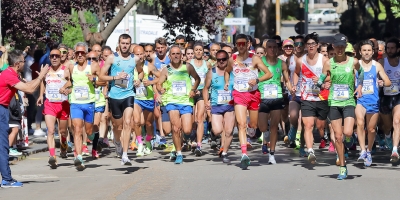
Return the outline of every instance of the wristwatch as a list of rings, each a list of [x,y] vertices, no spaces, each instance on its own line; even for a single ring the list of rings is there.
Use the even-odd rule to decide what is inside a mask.
[[[258,78],[257,77],[256,82],[258,84],[260,82]]]

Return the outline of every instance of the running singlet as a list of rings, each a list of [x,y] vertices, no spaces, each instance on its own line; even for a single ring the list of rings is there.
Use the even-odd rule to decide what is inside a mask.
[[[191,80],[185,64],[182,64],[181,68],[176,69],[170,66],[167,66],[168,74],[167,80],[163,83],[163,87],[166,91],[163,95],[163,99],[165,105],[170,104],[188,105],[193,106],[194,102],[193,98],[190,98],[189,95],[190,92],[192,87],[191,82]]]
[[[378,86],[377,79],[376,61],[372,60],[372,65],[369,71],[364,70],[364,79],[362,89],[362,97],[357,99],[357,104],[368,105],[377,105],[379,102],[379,90]],[[362,61],[360,60],[359,59],[360,66],[362,65]],[[358,78],[358,73],[356,73],[356,77]]]
[[[252,65],[252,58],[254,54],[249,54],[249,56],[246,60],[242,61],[237,61],[237,56],[239,55],[233,54],[232,57],[234,61],[232,73],[234,77],[234,87],[233,85],[234,90],[238,91],[239,92],[250,92],[254,91],[258,89],[258,85],[257,84],[252,87],[249,86],[248,81],[252,79],[257,79],[258,77],[258,69],[255,69]]]
[[[92,74],[90,62],[88,62],[86,68],[82,71],[81,72],[78,68],[78,64],[74,65],[72,76],[72,84],[73,84],[70,103],[79,104],[84,104],[91,103],[95,102],[95,90],[92,82],[88,79],[87,75]]]
[[[389,78],[391,82],[391,86],[387,87],[384,87],[384,95],[389,96],[399,95],[400,77],[400,61],[399,64],[395,67],[391,66],[387,58],[384,58],[384,69]]]
[[[125,59],[118,55],[118,53],[114,53],[114,61],[110,69],[110,76],[116,76],[123,71],[123,72],[127,73],[127,77],[124,79],[117,80],[111,81],[110,89],[109,93],[109,97],[113,99],[123,99],[127,98],[131,96],[135,96],[135,93],[133,89],[134,81],[133,72],[136,66],[136,63],[134,59],[134,55],[132,54],[126,59]]]
[[[211,104],[212,106],[219,105],[227,105],[232,100],[233,80],[233,76],[231,75],[230,77],[228,90],[224,90],[224,77],[223,75],[221,76],[216,73],[216,67],[212,68],[212,76],[210,88],[211,90]]]
[[[139,83],[141,84],[137,87],[136,88],[136,99],[139,100],[154,100],[154,96],[153,89],[152,85],[148,85],[146,88],[143,84],[144,83]],[[143,69],[144,75],[143,80],[149,80],[149,73],[148,66],[144,64]],[[136,69],[134,71],[134,79],[138,79],[138,73]]]
[[[353,97],[355,82],[353,66],[354,61],[354,57],[349,57],[348,63],[342,64],[335,63],[333,58],[330,59],[331,69],[330,67],[331,76],[330,74],[331,80],[331,84],[329,97],[328,102],[329,106],[337,106],[341,107],[350,106],[355,106],[355,98]]]
[[[164,61],[159,61],[161,60],[157,57],[159,56],[155,56],[154,64],[157,69],[161,71],[162,69],[170,64],[170,60],[168,56],[165,56],[165,57]]]
[[[258,84],[258,88],[261,94],[261,99],[273,99],[282,98],[282,89],[280,79],[281,81],[282,69],[282,61],[281,59],[277,59],[277,63],[274,65],[269,64],[267,61],[265,56],[263,56],[262,59],[263,63],[268,67],[269,71],[273,74],[272,78],[266,81],[260,82]],[[259,74],[259,78],[265,74],[264,72],[260,70],[258,74]]]
[[[191,66],[192,65],[199,76],[200,78],[200,83],[197,89],[200,90],[204,88],[205,78],[208,71],[208,69],[206,61],[202,60],[202,65],[199,67],[198,67],[194,64],[194,60],[193,58],[190,62]],[[194,85],[196,79],[192,78],[191,77],[192,85]]]
[[[300,96],[300,77],[297,84],[295,85],[297,86],[294,85],[293,76],[295,71],[296,65],[295,57],[293,54],[290,58],[288,67],[290,74],[289,73],[290,77],[290,81],[294,88],[295,86],[296,88],[296,92],[295,94],[296,96]]]
[[[104,96],[103,92],[103,88],[104,87],[100,86],[96,88],[95,89],[95,106],[96,108],[99,107],[105,106],[106,102],[105,96]],[[101,60],[99,63],[100,70],[104,65],[105,61]],[[97,78],[98,80],[98,77]]]
[[[302,100],[311,101],[321,101],[321,99],[319,95],[321,91],[319,87],[315,84],[314,83],[312,78],[315,76],[319,78],[322,73],[323,63],[323,57],[325,57],[321,54],[318,54],[318,59],[315,65],[313,66],[309,65],[307,62],[307,54],[305,54],[302,58],[302,62],[300,74],[299,79],[299,84],[298,82],[300,89],[300,96]]]
[[[59,91],[65,84],[67,82],[64,76],[65,70],[65,66],[61,66],[59,70],[58,71],[54,71],[52,70],[47,73],[45,80],[46,83],[45,94],[47,100],[48,98],[49,102],[59,102],[68,101],[68,96],[60,93]]]

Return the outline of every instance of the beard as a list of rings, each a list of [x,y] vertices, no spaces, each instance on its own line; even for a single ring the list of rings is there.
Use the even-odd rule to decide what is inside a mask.
[[[387,53],[387,55],[389,58],[393,58],[397,57],[397,53],[389,53],[391,54]]]

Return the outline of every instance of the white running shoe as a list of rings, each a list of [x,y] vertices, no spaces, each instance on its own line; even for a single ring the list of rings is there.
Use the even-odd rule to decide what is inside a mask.
[[[269,162],[267,163],[272,164],[276,164],[276,161],[274,155],[269,154]]]

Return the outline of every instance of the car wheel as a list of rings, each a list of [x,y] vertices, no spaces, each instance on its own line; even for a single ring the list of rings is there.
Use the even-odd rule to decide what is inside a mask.
[[[317,22],[319,24],[323,23],[322,22],[322,19],[320,17]]]

